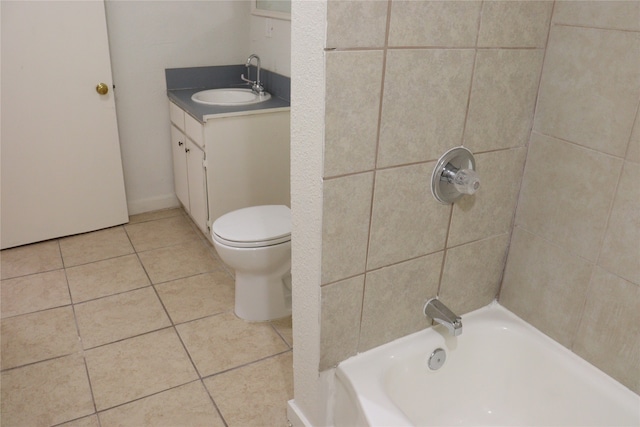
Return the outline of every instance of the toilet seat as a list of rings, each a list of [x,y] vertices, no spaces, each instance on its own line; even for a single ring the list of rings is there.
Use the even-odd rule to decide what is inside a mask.
[[[287,242],[291,240],[291,216],[290,209],[283,205],[265,205],[245,208],[230,212],[217,219],[212,225],[212,238],[221,244],[232,247],[241,248],[250,248],[270,246]]]

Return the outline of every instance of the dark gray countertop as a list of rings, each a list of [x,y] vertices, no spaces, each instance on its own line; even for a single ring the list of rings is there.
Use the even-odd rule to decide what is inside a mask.
[[[261,72],[261,79],[266,91],[272,95],[269,100],[262,103],[239,106],[216,106],[197,103],[190,99],[193,94],[202,90],[211,89],[236,87],[241,88],[248,88],[247,84],[240,79],[240,75],[247,72],[243,64],[226,66],[197,67],[173,69],[166,69],[165,73],[167,85],[167,92],[169,99],[197,120],[204,124],[210,118],[236,115],[253,114],[260,112],[271,112],[277,109],[286,110],[290,108],[290,79],[264,69]],[[255,66],[251,70],[252,79],[255,75]]]

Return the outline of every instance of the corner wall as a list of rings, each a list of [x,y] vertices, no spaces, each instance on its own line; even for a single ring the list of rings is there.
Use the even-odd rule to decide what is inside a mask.
[[[272,20],[274,30],[270,38],[265,37],[265,18],[250,16],[250,2],[238,0],[212,1],[129,1],[105,0],[115,91],[120,141],[129,213],[135,214],[179,205],[174,189],[170,142],[168,103],[164,73],[165,68],[242,64],[250,53],[259,53],[263,67],[286,76],[290,76],[290,21]]]
[[[556,2],[535,119],[500,302],[530,323],[636,392],[640,393],[640,211],[640,126],[638,115],[640,99],[640,2]]]

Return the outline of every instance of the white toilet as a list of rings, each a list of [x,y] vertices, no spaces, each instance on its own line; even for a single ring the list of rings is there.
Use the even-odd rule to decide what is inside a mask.
[[[216,249],[221,259],[235,271],[235,314],[246,321],[265,321],[281,318],[291,314],[291,210],[285,205],[266,205],[246,208],[230,212],[218,218],[212,225],[212,238]]]

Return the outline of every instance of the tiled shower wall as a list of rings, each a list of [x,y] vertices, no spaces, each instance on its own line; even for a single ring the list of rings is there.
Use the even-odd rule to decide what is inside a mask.
[[[518,315],[638,393],[640,389],[640,121],[637,114],[640,97],[640,1],[624,2],[557,2],[555,6],[536,113],[500,301]]]
[[[324,152],[320,370],[326,369],[351,356],[430,325],[421,312],[424,301],[437,295],[459,315],[485,305],[495,299],[500,288],[532,123],[552,11],[553,2],[407,1],[328,1],[327,8],[325,148]],[[452,206],[440,204],[430,194],[430,176],[436,161],[447,149],[462,145],[474,152],[482,184],[478,193]]]

